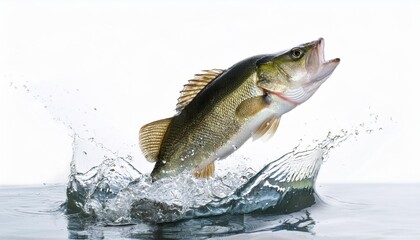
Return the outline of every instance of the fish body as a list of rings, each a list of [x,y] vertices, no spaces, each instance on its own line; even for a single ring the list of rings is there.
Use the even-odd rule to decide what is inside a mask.
[[[214,174],[214,161],[224,159],[245,143],[250,138],[257,139],[263,136],[272,136],[276,130],[282,115],[307,100],[332,73],[339,62],[339,58],[326,62],[323,55],[324,40],[320,39],[280,53],[259,55],[248,58],[239,62],[226,70],[212,69],[197,75],[185,85],[177,104],[177,114],[170,118],[160,120],[147,124],[140,129],[140,148],[148,160],[156,163],[151,175],[154,181],[164,177],[173,176],[185,171],[189,171],[196,177],[208,177]]]

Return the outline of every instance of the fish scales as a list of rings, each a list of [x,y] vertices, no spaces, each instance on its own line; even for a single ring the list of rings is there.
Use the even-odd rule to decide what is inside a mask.
[[[235,120],[235,112],[238,105],[245,99],[257,95],[259,92],[251,90],[254,86],[252,69],[247,72],[245,71],[240,74],[228,70],[217,79],[194,99],[171,123],[167,133],[164,139],[165,143],[162,146],[158,159],[162,159],[164,163],[169,165],[178,164],[185,164],[190,161],[190,158],[208,158],[212,153],[227,143],[219,140],[226,139],[226,135],[232,135],[236,133],[241,125]],[[255,62],[258,59],[254,57],[243,63]],[[185,133],[182,138],[178,138],[180,133]],[[195,163],[195,168],[199,165]]]

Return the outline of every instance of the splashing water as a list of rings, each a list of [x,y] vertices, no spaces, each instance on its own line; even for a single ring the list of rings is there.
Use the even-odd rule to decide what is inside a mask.
[[[66,95],[70,88],[65,88],[54,91],[57,95],[44,98],[45,94],[35,88],[24,87],[26,92],[41,93],[34,97],[51,110],[56,120],[69,127],[73,135],[73,155],[70,178],[67,188],[67,199],[65,207],[69,217],[76,216],[77,219],[84,216],[109,226],[122,226],[135,223],[150,222],[156,223],[173,222],[185,219],[196,221],[202,217],[210,218],[217,216],[229,215],[238,216],[248,213],[277,213],[274,228],[290,227],[297,229],[301,226],[309,226],[314,223],[306,213],[296,218],[294,223],[292,218],[288,218],[279,226],[278,214],[297,212],[314,204],[316,197],[314,186],[321,165],[329,156],[330,151],[350,137],[382,129],[373,129],[370,125],[375,124],[378,116],[372,115],[373,122],[363,123],[347,131],[342,130],[338,134],[328,133],[324,140],[313,140],[303,149],[303,140],[290,152],[270,163],[257,172],[247,167],[246,160],[230,155],[229,163],[236,159],[239,164],[222,169],[213,179],[195,179],[186,173],[152,183],[150,176],[140,172],[131,164],[134,154],[132,149],[138,152],[137,145],[125,144],[128,140],[114,132],[119,132],[114,125],[103,121],[101,126],[97,126],[97,118],[108,119],[108,115],[98,103],[91,103],[79,111],[72,108],[79,105],[62,104],[73,102],[66,98],[78,97],[81,90],[76,89]],[[262,226],[267,225],[267,219],[264,218]],[[85,114],[81,118],[79,114],[81,110]],[[104,129],[113,131],[104,133]],[[234,227],[228,231],[236,231]],[[235,217],[232,226],[235,226]],[[187,228],[193,228],[192,224]]]
[[[313,148],[300,151],[296,148],[291,152],[267,165],[257,173],[245,166],[235,167],[235,171],[222,172],[214,178],[206,179],[196,179],[185,173],[175,177],[166,178],[152,183],[150,176],[139,172],[125,158],[108,158],[101,164],[84,173],[76,172],[76,158],[72,163],[72,171],[67,191],[67,208],[69,213],[80,212],[111,224],[127,224],[140,221],[151,222],[168,222],[199,217],[208,217],[226,214],[241,214],[255,212],[267,212],[288,213],[298,211],[315,203],[314,190],[314,184],[322,163],[327,158],[329,151],[353,134],[343,131],[337,135],[330,134]],[[74,146],[77,147],[79,139],[75,138]]]

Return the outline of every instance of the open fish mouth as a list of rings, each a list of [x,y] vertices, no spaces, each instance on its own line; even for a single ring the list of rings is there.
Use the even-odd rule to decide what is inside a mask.
[[[321,81],[325,81],[333,72],[340,62],[340,58],[336,58],[326,61],[324,53],[325,43],[325,39],[321,38],[314,42],[314,48],[309,55],[306,61],[306,67],[310,75],[310,79],[309,83],[312,83]]]
[[[328,79],[340,62],[340,58],[336,58],[326,61],[324,53],[325,43],[324,39],[322,38],[307,44],[312,47],[311,48],[308,53],[305,60],[305,66],[307,74],[297,85],[288,89],[284,92],[279,92],[273,93],[278,97],[288,102],[293,104],[298,105],[304,102],[311,97],[324,82]]]

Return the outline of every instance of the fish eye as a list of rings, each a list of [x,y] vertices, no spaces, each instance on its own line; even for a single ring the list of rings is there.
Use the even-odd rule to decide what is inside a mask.
[[[301,58],[303,55],[304,54],[302,49],[298,48],[295,48],[291,50],[291,54],[292,58],[296,60],[297,59]]]

